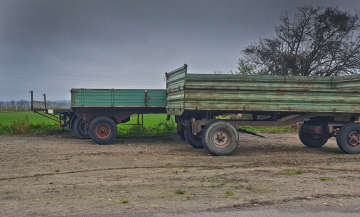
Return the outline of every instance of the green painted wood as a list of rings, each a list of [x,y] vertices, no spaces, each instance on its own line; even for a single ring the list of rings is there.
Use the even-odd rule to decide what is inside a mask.
[[[254,111],[281,111],[304,112],[345,112],[356,113],[360,112],[360,75],[356,75],[336,77],[311,77],[289,76],[251,76],[220,74],[187,74],[187,66],[185,66],[166,74],[167,100],[167,113],[173,115],[182,115],[185,110],[209,110]]]
[[[128,89],[71,89],[71,103],[72,107],[166,107],[166,97],[165,90],[150,90]]]

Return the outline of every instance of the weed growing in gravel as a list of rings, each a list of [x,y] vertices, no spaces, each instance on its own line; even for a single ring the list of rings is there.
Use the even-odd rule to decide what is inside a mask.
[[[341,194],[339,195],[340,197],[349,198],[350,200],[351,196],[352,195],[346,194]]]
[[[122,201],[120,202],[124,204],[129,203],[129,201],[128,200],[124,200]]]
[[[295,172],[287,172],[284,174],[290,176],[295,175],[299,175],[305,173],[304,171],[298,170]]]
[[[320,177],[319,180],[322,181],[334,181],[334,179],[329,177]]]
[[[234,195],[231,191],[227,191],[225,194],[225,196],[226,198],[234,196]]]
[[[181,194],[181,195],[186,193],[187,192],[179,189],[177,190],[175,190],[174,193],[177,194]]]
[[[59,170],[55,170],[56,173],[59,173],[61,171]]]

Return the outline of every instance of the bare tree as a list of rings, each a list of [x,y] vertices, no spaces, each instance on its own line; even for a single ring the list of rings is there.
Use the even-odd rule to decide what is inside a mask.
[[[254,43],[242,51],[242,57],[239,61],[239,65],[238,69],[244,69],[244,64],[260,74],[281,75],[322,76],[333,76],[360,73],[360,25],[359,12],[347,12],[341,11],[336,7],[316,7],[307,5],[303,7],[299,7],[294,17],[289,17],[288,13],[284,12],[280,14],[280,24],[275,27],[276,37],[260,39],[258,43]]]

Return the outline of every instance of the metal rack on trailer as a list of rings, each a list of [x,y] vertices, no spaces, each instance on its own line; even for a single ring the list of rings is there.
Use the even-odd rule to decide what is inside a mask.
[[[33,111],[35,113],[50,119],[57,122],[61,125],[60,123],[62,122],[61,115],[60,118],[54,114],[54,110],[52,109],[48,109],[47,107],[46,94],[42,94],[43,98],[44,96],[44,101],[35,101],[33,95],[33,91],[29,91],[29,92],[31,95],[31,102],[30,100],[31,106],[31,111]],[[69,109],[57,109],[56,111],[61,113],[62,112],[67,112],[71,110]]]

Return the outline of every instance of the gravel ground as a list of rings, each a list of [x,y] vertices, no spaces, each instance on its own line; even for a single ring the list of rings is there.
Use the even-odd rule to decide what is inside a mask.
[[[78,140],[69,135],[43,135],[39,136],[0,135],[0,208],[0,216],[50,216],[123,214],[130,215],[139,213],[190,212],[214,211],[234,209],[253,209],[259,207],[273,208],[296,204],[297,207],[340,207],[355,206],[360,203],[360,156],[343,154],[337,146],[334,137],[321,149],[311,149],[302,145],[296,134],[282,134],[262,133],[267,138],[261,138],[240,134],[240,144],[231,156],[212,157],[203,149],[194,149],[184,141],[175,138],[167,140],[158,138],[144,139],[117,139],[113,145],[101,146],[94,144],[89,140]]]

